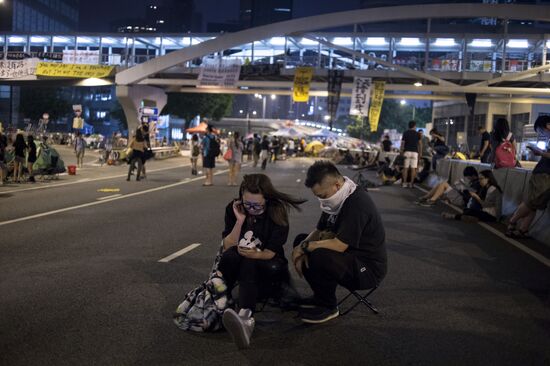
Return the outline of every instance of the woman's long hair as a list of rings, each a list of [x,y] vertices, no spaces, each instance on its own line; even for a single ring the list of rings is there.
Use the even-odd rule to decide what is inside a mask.
[[[493,130],[494,137],[498,142],[498,143],[502,142],[502,140],[506,139],[510,131],[510,128],[508,122],[505,118],[499,118],[495,123]]]
[[[484,170],[480,172],[480,176],[481,175],[488,179],[489,183],[489,185],[487,186],[487,190],[490,186],[493,186],[499,190],[502,194],[502,190],[497,181],[492,171],[490,170]]]
[[[135,136],[136,141],[139,142],[143,142],[144,140],[144,138],[142,130],[139,127],[136,131]]]
[[[26,147],[25,139],[24,138],[23,134],[19,133],[16,136],[15,142],[14,143],[14,147]]]
[[[266,212],[275,224],[282,226],[288,226],[288,214],[291,208],[301,211],[299,205],[303,204],[306,200],[293,197],[287,194],[277,191],[274,187],[269,177],[264,174],[250,174],[244,176],[239,191],[241,198],[245,191],[254,194],[262,194],[266,201]]]
[[[239,132],[234,132],[234,145],[236,149],[240,149],[240,136]]]

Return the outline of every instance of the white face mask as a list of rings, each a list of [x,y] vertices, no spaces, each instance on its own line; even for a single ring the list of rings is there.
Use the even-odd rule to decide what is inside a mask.
[[[357,186],[352,180],[347,177],[344,177],[345,182],[339,190],[330,197],[325,199],[318,198],[320,205],[322,211],[330,215],[338,215],[345,201],[355,190]]]

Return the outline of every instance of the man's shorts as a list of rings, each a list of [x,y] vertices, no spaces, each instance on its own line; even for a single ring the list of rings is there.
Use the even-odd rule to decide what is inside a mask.
[[[215,157],[203,156],[203,168],[211,169],[215,168]]]
[[[404,164],[404,168],[406,169],[410,168],[415,169],[418,167],[418,152],[405,151],[404,154],[405,161]]]
[[[528,195],[526,204],[530,209],[535,210],[545,210],[550,200],[550,174],[532,174],[528,186]]]

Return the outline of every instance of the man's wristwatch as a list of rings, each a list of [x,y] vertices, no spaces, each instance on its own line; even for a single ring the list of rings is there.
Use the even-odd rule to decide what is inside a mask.
[[[311,242],[307,241],[303,241],[300,245],[300,247],[303,252],[307,254],[310,253],[309,248],[308,250],[309,246],[309,243]]]

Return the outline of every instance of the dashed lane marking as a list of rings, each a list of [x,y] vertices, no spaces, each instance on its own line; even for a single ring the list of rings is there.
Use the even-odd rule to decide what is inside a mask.
[[[164,263],[168,263],[174,259],[183,255],[200,246],[202,244],[200,243],[193,243],[195,244],[191,244],[183,249],[172,254],[166,257],[159,260],[158,262]]]

